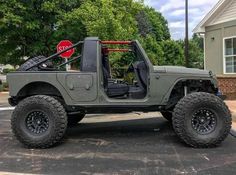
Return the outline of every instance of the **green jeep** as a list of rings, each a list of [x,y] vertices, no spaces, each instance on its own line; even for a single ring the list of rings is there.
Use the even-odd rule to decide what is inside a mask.
[[[16,107],[12,115],[11,122],[13,133],[20,142],[30,148],[45,148],[53,146],[62,139],[68,126],[76,124],[87,114],[96,113],[126,113],[136,111],[146,112],[153,111],[160,111],[164,118],[171,122],[176,133],[179,138],[192,147],[213,147],[218,145],[226,138],[230,131],[231,127],[231,115],[229,110],[223,101],[217,85],[217,81],[214,75],[209,71],[182,67],[166,66],[153,66],[144,50],[138,41],[102,41],[95,37],[91,37],[85,39],[66,49],[47,58],[43,56],[39,56],[28,60],[15,72],[7,75],[10,91],[9,103]],[[111,70],[109,62],[109,53],[117,51],[122,52],[129,52],[133,57],[134,61],[127,66],[126,72],[133,74],[134,78],[129,82],[120,79],[116,79],[111,76]],[[51,61],[61,54],[80,45],[82,49],[81,54],[65,63],[57,66]],[[71,62],[78,62],[80,59],[80,67],[79,71],[65,71],[60,68]],[[107,48],[113,44],[118,45],[122,45],[122,49]]]

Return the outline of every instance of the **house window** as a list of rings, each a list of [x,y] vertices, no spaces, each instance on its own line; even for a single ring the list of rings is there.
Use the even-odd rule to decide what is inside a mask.
[[[224,55],[225,59],[225,73],[236,73],[236,37],[232,38],[229,38],[225,39],[224,43],[225,45],[225,51]]]

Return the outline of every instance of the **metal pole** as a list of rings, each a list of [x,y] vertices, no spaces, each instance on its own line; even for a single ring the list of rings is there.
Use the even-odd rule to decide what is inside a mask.
[[[189,38],[188,33],[189,35],[188,28],[188,0],[185,0],[185,61],[186,67],[189,67]]]
[[[69,71],[70,67],[69,69],[69,64],[66,64],[66,71]],[[65,63],[68,62],[68,58],[65,58]]]

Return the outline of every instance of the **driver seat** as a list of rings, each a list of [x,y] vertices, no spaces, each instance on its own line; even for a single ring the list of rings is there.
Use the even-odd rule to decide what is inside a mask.
[[[132,98],[139,99],[145,98],[147,90],[148,76],[148,70],[147,66],[144,61],[138,61],[133,64],[134,70],[137,80],[138,86],[134,87],[130,87],[130,92],[129,92]]]
[[[144,61],[138,61],[134,63],[134,68],[136,76],[138,81],[138,85],[144,90],[146,91],[147,87],[148,77],[148,69]]]
[[[129,86],[127,84],[123,83],[118,83],[111,79],[110,70],[110,65],[109,63],[108,54],[104,53],[102,55],[102,65],[104,81],[104,86],[107,96],[112,98],[113,97],[121,97],[127,95],[129,92]]]

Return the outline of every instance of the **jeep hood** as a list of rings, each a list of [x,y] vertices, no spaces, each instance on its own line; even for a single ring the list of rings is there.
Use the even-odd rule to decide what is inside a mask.
[[[197,69],[193,68],[189,68],[177,66],[154,66],[154,72],[162,73],[166,73],[181,74],[185,74],[198,75],[209,76],[207,77],[211,76],[212,73],[210,71]]]

